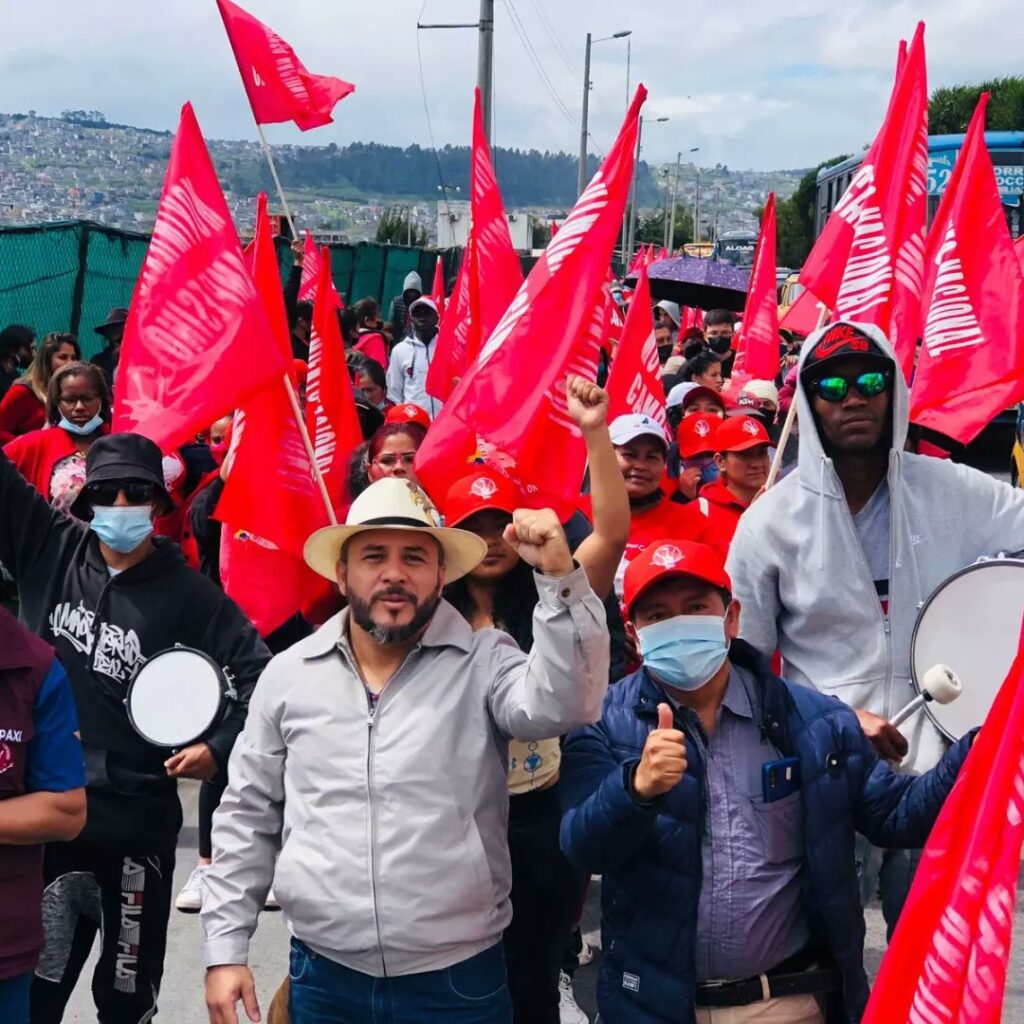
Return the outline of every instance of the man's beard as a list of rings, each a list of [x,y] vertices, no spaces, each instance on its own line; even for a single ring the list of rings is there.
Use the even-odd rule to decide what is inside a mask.
[[[373,638],[377,643],[385,646],[404,643],[416,637],[431,620],[440,603],[440,591],[434,594],[421,604],[417,604],[414,595],[400,588],[393,588],[375,593],[367,603],[353,594],[348,594],[348,600],[352,617],[356,624]],[[371,615],[371,608],[375,600],[393,594],[400,594],[415,604],[416,610],[412,618],[407,624],[399,625],[380,624],[374,621]]]

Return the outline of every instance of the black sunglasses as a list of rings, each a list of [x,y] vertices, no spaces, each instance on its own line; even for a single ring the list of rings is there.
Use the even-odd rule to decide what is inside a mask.
[[[123,492],[129,505],[142,505],[152,503],[157,493],[157,486],[151,482],[134,479],[121,479],[104,481],[87,484],[83,490],[91,504],[101,506],[115,506],[119,494]]]
[[[892,374],[891,370],[867,371],[855,377],[829,376],[816,379],[812,383],[815,394],[824,401],[839,402],[846,398],[852,385],[862,397],[870,398],[879,395],[891,385]]]

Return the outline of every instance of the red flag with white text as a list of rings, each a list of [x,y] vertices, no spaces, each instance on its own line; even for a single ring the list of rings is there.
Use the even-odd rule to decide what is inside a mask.
[[[264,24],[230,0],[216,0],[256,123],[260,125],[291,121],[304,131],[333,122],[332,112],[337,102],[353,92],[356,86],[337,78],[309,73],[289,44]]]
[[[331,281],[330,250],[325,247],[320,252],[320,274],[313,314],[307,382],[306,424],[314,449],[316,459],[333,504],[337,510],[344,504],[348,462],[353,450],[362,440],[337,312],[331,300]]]
[[[320,252],[315,242],[311,231],[307,229],[305,233],[303,260],[298,297],[300,301],[315,302],[317,288],[320,276]],[[335,308],[344,309],[345,305],[335,287],[332,279],[330,283],[330,292]]]
[[[151,241],[132,297],[121,353],[113,423],[114,431],[134,431],[147,435],[165,451],[173,449],[218,418],[240,406],[272,380],[283,376],[289,365],[274,338],[242,254],[240,243],[190,103],[185,104],[172,148]]]
[[[927,110],[928,98],[923,26],[918,26],[905,58],[899,61],[895,84],[883,125],[833,211],[800,272],[800,280],[839,317],[879,325],[891,338],[903,371],[909,380],[920,329],[920,309],[927,202]]]
[[[863,1024],[889,1024],[898,1020],[924,1024],[997,1024],[1001,1020],[1024,835],[1024,653],[1019,652],[931,832],[892,940],[884,957],[863,1018]]]
[[[428,492],[442,500],[450,484],[466,473],[466,460],[481,459],[517,482],[531,504],[548,503],[567,518],[579,493],[585,460],[584,440],[568,412],[564,389],[567,375],[575,372],[594,380],[602,337],[605,307],[603,289],[621,223],[632,173],[639,112],[647,91],[639,87],[620,132],[597,173],[529,275],[491,336],[435,421],[417,455],[417,473]]]
[[[911,421],[968,444],[996,414],[1024,399],[1024,278],[1007,226],[993,166],[984,138],[985,114],[989,94],[982,93],[931,228],[925,268],[924,337],[911,392]]]
[[[774,380],[779,370],[780,360],[776,264],[776,213],[774,193],[769,193],[762,217],[761,226],[755,250],[742,322],[741,336],[733,370],[734,375],[745,375],[747,379]]]
[[[609,374],[606,387],[609,396],[608,415],[609,422],[619,416],[633,413],[650,416],[667,430],[667,421],[664,388],[659,376],[660,362],[655,338],[649,281],[645,270],[641,270],[632,302],[628,310],[620,341]]]

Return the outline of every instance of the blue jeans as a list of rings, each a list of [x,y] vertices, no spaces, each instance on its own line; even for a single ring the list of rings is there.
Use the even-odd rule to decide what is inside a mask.
[[[5,1024],[28,1024],[29,1018],[29,995],[32,977],[32,972],[30,971],[8,979],[0,980],[0,1020]]]
[[[291,1024],[512,1024],[512,1012],[507,986],[503,951],[500,943],[477,955],[443,970],[400,976],[379,978],[351,970],[312,951],[293,937],[290,952],[288,1010]]]

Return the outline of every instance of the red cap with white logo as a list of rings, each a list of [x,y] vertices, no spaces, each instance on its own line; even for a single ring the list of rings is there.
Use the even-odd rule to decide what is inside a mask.
[[[717,431],[721,429],[722,420],[713,414],[703,413],[691,413],[681,419],[677,432],[677,440],[681,457],[689,459],[702,454],[715,453]]]
[[[385,423],[418,423],[426,429],[431,427],[431,419],[426,410],[413,403],[404,403],[394,406],[388,411],[385,417]]]
[[[762,445],[766,446],[771,444],[771,440],[763,424],[749,416],[735,416],[722,421],[715,435],[715,452],[742,452]]]
[[[625,574],[623,600],[627,617],[631,616],[634,604],[646,589],[663,578],[689,576],[730,592],[732,588],[721,557],[708,545],[682,540],[661,540],[651,544],[630,562]]]
[[[511,514],[524,504],[518,489],[510,480],[498,473],[490,470],[479,470],[456,481],[448,491],[442,510],[446,526],[451,529],[477,513],[486,510],[497,510]]]

